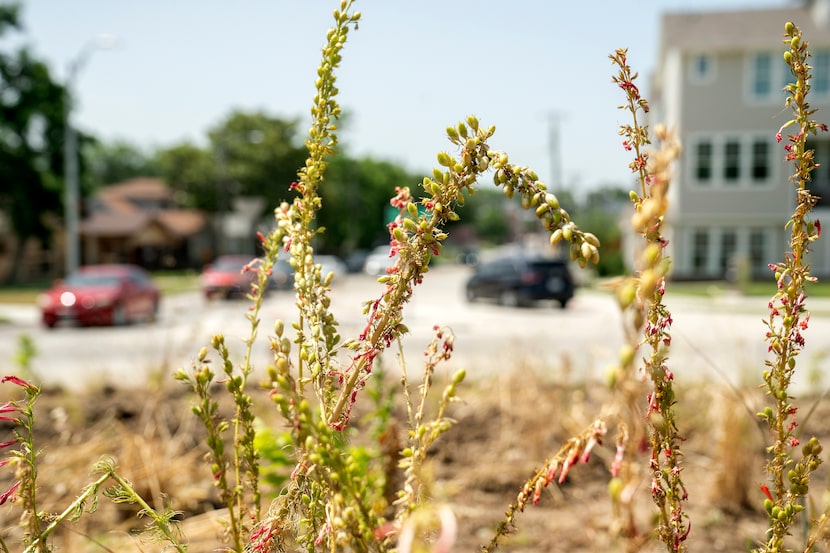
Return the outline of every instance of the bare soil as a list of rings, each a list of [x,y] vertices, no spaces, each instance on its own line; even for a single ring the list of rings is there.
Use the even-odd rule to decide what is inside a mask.
[[[39,499],[44,512],[62,512],[90,480],[90,469],[102,455],[116,458],[120,471],[158,509],[169,503],[181,514],[182,530],[190,542],[190,551],[205,552],[221,548],[221,509],[204,460],[203,431],[189,409],[194,399],[185,387],[172,384],[161,389],[101,389],[72,395],[59,390],[45,390],[38,404],[37,445],[42,448]],[[453,406],[454,428],[443,437],[433,456],[435,499],[450,506],[460,526],[455,551],[476,551],[489,542],[505,511],[529,477],[573,435],[588,425],[609,398],[602,384],[576,384],[564,386],[528,366],[496,379],[465,384],[459,390],[462,400]],[[764,534],[766,519],[759,482],[763,481],[763,434],[754,417],[762,398],[756,391],[740,395],[718,387],[683,390],[678,408],[684,436],[684,480],[689,491],[688,511],[693,524],[688,543],[690,551],[748,551]],[[634,502],[641,541],[634,542],[615,535],[615,518],[607,488],[614,449],[614,429],[610,427],[607,439],[586,464],[575,466],[564,485],[551,484],[537,506],[528,506],[517,518],[512,532],[502,541],[500,551],[556,552],[573,551],[659,551],[665,549],[649,537],[653,519],[648,477],[644,477]],[[144,525],[133,506],[114,505],[102,498],[98,511],[60,529],[53,537],[54,551],[163,551],[163,547],[132,534]],[[799,414],[805,436],[816,435],[828,444],[830,407],[827,402],[803,397]],[[12,503],[0,507],[0,527],[9,544],[17,543],[19,508]],[[810,504],[819,510],[824,502],[826,471],[815,478]],[[269,406],[267,398],[254,391],[258,405]],[[14,475],[4,474],[0,485],[9,486]],[[641,465],[647,466],[648,454],[644,452]],[[794,536],[795,548],[802,538]]]

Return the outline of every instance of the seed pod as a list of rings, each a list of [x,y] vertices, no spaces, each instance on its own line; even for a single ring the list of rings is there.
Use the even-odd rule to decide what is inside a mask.
[[[583,259],[589,260],[593,257],[593,253],[592,246],[587,242],[582,242],[580,248]]]
[[[560,206],[559,202],[556,196],[552,194],[546,194],[545,197],[545,202],[554,210],[558,210]]]

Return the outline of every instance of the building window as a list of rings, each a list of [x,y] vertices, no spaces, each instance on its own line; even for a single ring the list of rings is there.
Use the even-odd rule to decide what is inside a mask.
[[[707,268],[708,255],[709,249],[709,233],[705,230],[696,230],[693,234],[692,265],[693,270],[697,273],[705,272]]]
[[[749,258],[752,274],[757,277],[763,276],[764,270],[767,266],[768,261],[767,254],[767,237],[766,232],[762,229],[751,229],[749,237]]]
[[[740,168],[741,164],[741,160],[740,143],[736,140],[728,140],[725,145],[724,170],[723,174],[726,181],[733,184],[740,178],[741,174]]]
[[[694,83],[701,84],[711,82],[714,76],[715,67],[713,57],[708,54],[699,54],[692,57],[690,61],[690,80]]]
[[[697,143],[696,150],[695,173],[696,179],[700,182],[710,182],[712,175],[712,143],[707,141]]]
[[[772,91],[773,75],[772,55],[769,53],[757,53],[754,58],[753,65],[752,90],[753,95],[758,98],[766,98],[770,96]]]
[[[753,182],[766,181],[770,176],[769,147],[769,142],[762,140],[757,140],[752,143],[751,174]]]
[[[719,266],[725,276],[727,274],[732,267],[733,259],[735,255],[737,246],[737,232],[733,229],[724,229],[721,235],[720,262]]]
[[[830,140],[825,139],[809,140],[806,146],[806,148],[814,150],[814,160],[817,165],[810,173],[811,180],[807,185],[811,193],[818,198],[816,205],[818,207],[826,207],[830,206]],[[788,168],[792,171],[792,166]]]

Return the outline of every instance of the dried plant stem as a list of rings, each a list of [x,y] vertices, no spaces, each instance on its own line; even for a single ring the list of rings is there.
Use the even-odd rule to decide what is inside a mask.
[[[784,41],[788,48],[783,55],[796,81],[785,86],[787,96],[785,105],[793,111],[793,118],[783,125],[776,135],[777,141],[782,142],[784,130],[791,126],[798,128],[796,134],[788,134],[785,146],[786,160],[793,162],[794,172],[790,179],[796,190],[796,209],[788,223],[791,251],[781,263],[769,265],[775,276],[778,290],[769,303],[769,317],[764,321],[767,328],[766,338],[772,359],[766,361],[763,380],[773,403],[757,415],[770,427],[774,443],[768,448],[769,456],[766,467],[771,486],[762,485],[765,509],[769,516],[768,535],[755,551],[774,552],[783,551],[785,539],[803,508],[801,500],[809,491],[810,477],[821,462],[822,445],[814,437],[802,446],[794,432],[798,424],[795,417],[797,410],[789,393],[797,358],[805,344],[803,333],[808,328],[809,316],[806,306],[805,284],[816,279],[810,275],[810,266],[806,259],[810,244],[819,238],[821,229],[819,223],[807,219],[817,200],[807,188],[811,173],[816,166],[812,150],[807,148],[807,136],[828,129],[811,118],[815,111],[807,101],[811,80],[808,45],[798,27],[788,22],[785,26]],[[793,452],[801,445],[801,458],[796,459]]]
[[[649,351],[644,356],[644,371],[652,385],[645,416],[649,428],[651,451],[649,466],[652,475],[651,492],[659,514],[658,535],[670,552],[682,552],[691,527],[683,507],[688,492],[681,478],[681,443],[683,439],[679,434],[675,409],[674,376],[667,363],[672,315],[662,301],[671,260],[663,253],[668,242],[662,235],[662,228],[668,205],[667,194],[673,161],[679,156],[679,146],[662,126],[655,131],[660,141],[660,150],[649,152],[642,150],[651,143],[648,128],[638,122],[637,113],[650,111],[647,100],[641,96],[634,81],[637,77],[627,64],[627,51],[621,48],[609,57],[620,70],[613,80],[626,94],[626,104],[619,107],[632,113],[633,124],[621,126],[620,134],[624,136],[623,147],[634,151],[635,159],[629,164],[640,185],[640,193],[630,193],[636,211],[632,219],[633,230],[642,236],[644,244],[639,256],[637,278],[628,279],[618,290],[617,297],[623,310],[633,309],[631,337],[635,330],[642,329],[642,341],[630,343],[624,354],[616,380],[624,390],[624,402],[632,401],[628,383],[632,377],[635,352],[642,346],[647,346]],[[640,425],[630,419],[624,428],[626,432]],[[620,487],[630,486],[631,482],[623,482]],[[629,457],[634,451],[628,446]],[[621,443],[632,443],[628,438]],[[630,529],[626,534],[634,536]]]

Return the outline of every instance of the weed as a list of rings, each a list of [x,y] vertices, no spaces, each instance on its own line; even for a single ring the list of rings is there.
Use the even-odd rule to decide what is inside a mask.
[[[472,116],[445,131],[457,154],[439,152],[434,172],[416,187],[399,186],[390,203],[399,213],[389,225],[390,255],[398,260],[379,280],[383,292],[364,304],[365,326],[356,338],[344,339],[330,310],[331,277],[315,261],[316,216],[323,203],[317,192],[337,143],[336,74],[348,36],[361,19],[351,0],[342,0],[322,51],[307,147],[309,156],[292,187],[297,197],[276,207],[274,231],[260,237],[265,255],[244,268],[257,276],[248,295],[250,328],[243,360],[235,365],[223,335],[218,334],[198,353],[190,370],[179,370],[175,377],[190,387],[196,399],[191,409],[205,429],[209,474],[227,514],[222,550],[244,553],[301,549],[307,551],[450,551],[459,529],[452,510],[436,499],[429,458],[436,445],[455,423],[451,415],[466,373],[462,370],[451,376],[437,394],[434,375],[451,358],[456,344],[452,330],[436,325],[416,390],[407,361],[400,355],[400,388],[393,391],[382,377],[380,354],[396,345],[402,354],[405,307],[443,247],[446,224],[459,218],[456,210],[474,194],[481,176],[492,171],[494,184],[534,213],[554,244],[565,245],[572,260],[584,267],[599,260],[599,242],[593,234],[581,230],[531,169],[509,162],[508,155],[490,146],[495,131]],[[615,430],[608,488],[615,520],[609,525],[630,552],[656,538],[669,552],[684,552],[691,529],[683,462],[680,398],[669,363],[672,315],[663,302],[670,265],[663,233],[672,163],[681,151],[671,132],[658,126],[652,135],[641,119],[650,107],[640,93],[623,48],[609,56],[619,71],[612,79],[623,92],[633,122],[619,129],[640,189],[632,192],[632,228],[642,238],[635,275],[618,280],[614,286],[628,338],[610,375],[611,398],[524,481],[484,550],[494,552],[525,509],[540,502],[545,489],[562,484],[601,447],[610,427]],[[811,118],[814,113],[806,100],[810,85],[807,43],[796,25],[786,24],[787,61],[795,78],[786,102],[795,115],[777,134],[781,142],[788,126],[799,128],[785,143],[786,158],[794,163],[797,209],[789,222],[792,252],[773,266],[777,287],[765,325],[770,357],[763,378],[770,404],[757,414],[772,436],[766,467],[768,482],[759,486],[770,526],[757,551],[786,551],[785,540],[803,514],[812,476],[821,463],[822,445],[813,437],[800,444],[795,402],[788,392],[809,321],[804,286],[813,280],[805,257],[822,228],[807,217],[815,202],[807,186],[815,164],[805,136],[828,129]],[[62,513],[46,514],[39,507],[34,405],[41,390],[18,376],[6,376],[1,382],[17,386],[26,397],[0,405],[0,419],[10,424],[14,438],[1,444],[16,480],[0,497],[0,505],[12,499],[21,507],[22,545],[26,552],[50,551],[48,539],[59,525],[96,510],[99,494],[116,503],[132,503],[148,521],[152,536],[178,551],[188,550],[171,503],[161,493],[154,509],[107,457],[96,463],[92,482]],[[280,430],[265,426],[255,415],[251,382],[253,349],[259,342],[263,291],[276,262],[286,254],[295,272],[296,320],[275,322],[267,342],[274,357],[262,385],[285,426]],[[633,499],[640,488],[648,488],[654,504],[653,522],[639,523]],[[823,512],[803,543],[808,552],[823,538],[830,511]],[[371,402],[369,431],[362,433],[354,415]],[[25,370],[35,350],[23,340],[19,362]],[[218,394],[223,389],[233,408],[230,416],[223,415]],[[716,447],[728,450],[736,435],[724,432]],[[280,488],[275,498],[263,496],[261,481]],[[748,465],[733,459],[732,467],[742,471]],[[738,499],[739,507],[753,500],[748,494]],[[397,397],[405,413],[395,413]],[[2,535],[0,549],[11,550]],[[732,482],[745,492],[747,483]]]

